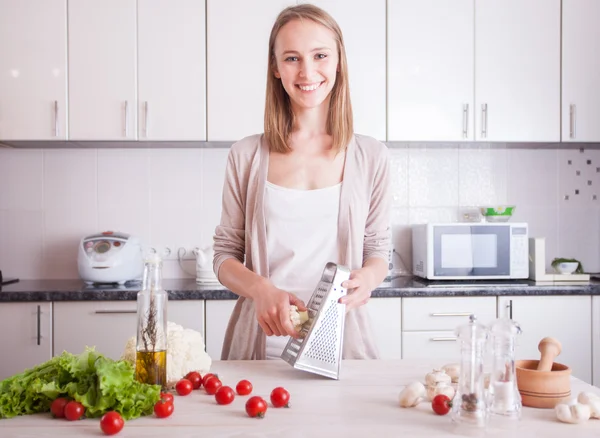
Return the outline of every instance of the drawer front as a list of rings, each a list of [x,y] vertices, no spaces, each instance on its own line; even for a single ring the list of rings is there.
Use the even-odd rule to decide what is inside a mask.
[[[458,326],[467,322],[470,314],[475,314],[480,323],[489,324],[496,319],[496,296],[492,297],[431,297],[403,298],[402,317],[403,331],[435,330],[439,331],[448,330],[453,330]]]
[[[453,331],[430,331],[426,332],[403,332],[402,337],[402,359],[439,359],[441,363],[435,365],[440,367],[450,362],[460,362],[460,344],[457,340]]]
[[[54,356],[59,355],[64,351],[76,354],[83,352],[86,346],[95,347],[97,351],[113,359],[118,360],[124,351],[127,340],[131,337],[136,336],[137,318],[137,301],[99,301],[97,302],[60,302],[54,303]],[[195,301],[168,301],[168,320],[197,331],[204,335],[204,304],[203,300]]]

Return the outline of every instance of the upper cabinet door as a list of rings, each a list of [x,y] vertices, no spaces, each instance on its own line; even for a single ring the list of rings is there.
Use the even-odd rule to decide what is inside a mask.
[[[177,140],[200,141],[206,140],[205,46],[206,38],[205,27],[205,2],[194,0],[138,0],[138,89],[139,93],[138,114],[139,125],[138,138],[142,140]]]
[[[482,141],[495,141],[552,142],[560,141],[560,26],[561,0],[476,0],[475,40],[476,114],[476,139]]]
[[[67,0],[0,0],[0,140],[66,140],[67,76]]]
[[[371,136],[381,141],[386,141],[386,0],[371,0],[367,3],[363,0],[315,0],[309,2],[326,10],[336,21],[340,27],[343,35],[347,58],[350,90],[354,121],[354,132]]]
[[[264,132],[264,114],[268,51],[268,42],[272,26],[280,11],[297,2],[290,0],[207,0],[207,117],[207,138],[211,141],[236,141],[246,136]]]
[[[474,80],[473,73],[474,59],[474,9],[473,0],[457,0],[450,2],[443,0],[389,0],[388,9],[388,141],[458,141],[473,138],[473,97]]]
[[[596,0],[563,0],[562,66],[562,142],[600,142],[600,136],[600,2]]]
[[[68,14],[69,32],[69,127],[71,140],[133,140],[137,139],[136,48],[136,0],[78,0],[69,2]]]

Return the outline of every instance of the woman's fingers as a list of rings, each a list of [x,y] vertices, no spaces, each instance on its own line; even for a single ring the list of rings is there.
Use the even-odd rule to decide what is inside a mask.
[[[260,326],[265,333],[266,336],[271,336],[274,334],[269,325],[265,320],[265,319],[259,316],[257,319]]]

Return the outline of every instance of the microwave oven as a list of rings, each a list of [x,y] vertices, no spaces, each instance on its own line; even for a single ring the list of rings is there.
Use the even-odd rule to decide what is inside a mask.
[[[416,224],[412,226],[413,275],[432,280],[491,279],[525,279],[529,277],[528,242],[528,225],[524,223],[485,223],[438,223]]]

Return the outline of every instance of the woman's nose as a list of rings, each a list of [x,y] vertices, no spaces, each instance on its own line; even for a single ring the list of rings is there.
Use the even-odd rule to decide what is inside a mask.
[[[315,68],[314,63],[310,60],[303,60],[301,64],[301,67],[300,76],[306,78],[310,78],[311,76],[314,72]]]

